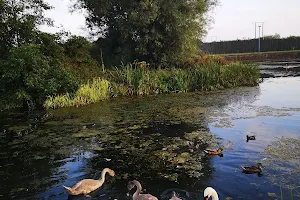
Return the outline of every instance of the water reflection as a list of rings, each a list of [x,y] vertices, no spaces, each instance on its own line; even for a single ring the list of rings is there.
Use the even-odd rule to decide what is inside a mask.
[[[208,93],[173,94],[136,98],[122,98],[78,108],[66,108],[45,113],[1,113],[0,129],[7,131],[0,133],[0,177],[1,181],[0,190],[1,197],[20,199],[34,198],[39,199],[80,199],[84,197],[69,197],[61,185],[71,186],[83,178],[98,178],[103,168],[108,167],[115,170],[116,176],[108,179],[101,189],[91,195],[96,199],[130,199],[126,186],[128,180],[139,179],[146,191],[162,199],[168,199],[174,189],[184,199],[202,199],[203,189],[208,186],[214,187],[218,191],[221,200],[227,197],[247,199],[253,198],[260,199],[270,199],[269,193],[279,194],[279,189],[270,182],[270,174],[280,175],[280,171],[273,170],[266,168],[262,177],[243,174],[240,165],[252,165],[266,157],[265,148],[279,136],[299,139],[299,107],[300,97],[294,92],[283,91],[284,97],[280,101],[278,90],[299,85],[299,78],[268,80],[256,88],[241,88]],[[224,157],[208,156],[201,150],[207,146],[225,146]],[[191,151],[186,142],[195,139],[202,141],[200,151]],[[246,141],[246,134],[256,135],[256,140]],[[292,182],[300,180],[295,176]],[[217,136],[212,137],[210,132]]]

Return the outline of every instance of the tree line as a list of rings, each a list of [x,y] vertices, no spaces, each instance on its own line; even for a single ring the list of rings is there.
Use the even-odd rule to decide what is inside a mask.
[[[73,4],[76,9],[86,9],[89,14],[86,19],[88,27],[98,27],[98,39],[92,43],[83,37],[75,36],[70,36],[65,40],[66,33],[61,32],[54,34],[41,32],[37,27],[44,24],[53,25],[52,20],[44,16],[45,11],[53,8],[43,0],[0,0],[0,77],[1,109],[22,106],[29,108],[37,105],[41,105],[48,96],[71,93],[88,80],[99,75],[100,71],[99,65],[103,64],[107,67],[132,62],[136,60],[145,61],[156,67],[181,66],[192,55],[196,54],[198,50],[198,43],[204,35],[208,21],[207,12],[217,4],[217,0],[197,0],[193,1],[181,0],[146,0],[136,1],[130,0],[126,1],[112,0],[78,0]]]

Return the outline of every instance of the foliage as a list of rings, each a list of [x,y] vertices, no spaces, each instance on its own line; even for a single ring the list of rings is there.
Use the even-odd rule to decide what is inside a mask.
[[[1,82],[0,91],[4,97],[0,100],[3,104],[2,107],[11,108],[9,107],[25,106],[27,107],[33,104],[41,105],[48,95],[57,95],[69,92],[71,93],[75,91],[80,83],[85,83],[90,80],[99,75],[99,68],[97,63],[90,55],[88,51],[91,45],[91,43],[84,38],[78,37],[72,37],[64,43],[62,40],[62,33],[54,34],[50,34],[37,31],[34,43],[25,44],[18,47],[14,47],[7,55],[6,59],[1,60],[0,67]]]
[[[79,36],[72,36],[63,44],[63,48],[65,53],[65,58],[62,67],[70,70],[73,74],[75,76],[82,82],[80,83],[85,83],[89,80],[91,80],[96,77],[99,76],[100,70],[100,69],[96,60],[92,58],[89,51],[93,46],[93,44],[83,37]]]
[[[204,35],[206,26],[208,22],[206,14],[212,7],[216,5],[217,0],[198,0],[194,1],[178,0],[156,0],[152,1],[146,0],[139,1],[97,0],[77,0],[75,6],[87,9],[89,14],[87,18],[87,22],[90,27],[98,27],[102,36],[97,42],[97,48],[93,50],[99,54],[103,52],[104,61],[106,66],[116,66],[121,62],[125,63],[132,62],[136,59],[146,61],[152,64],[168,66],[166,64],[178,65],[197,52],[199,39]]]
[[[279,34],[277,33],[273,34],[275,35],[267,35],[262,38],[264,39],[280,39],[281,38]]]
[[[65,42],[61,39],[67,34],[63,32],[54,34],[40,32],[36,26],[46,23],[51,24],[51,21],[43,16],[43,12],[51,8],[42,0],[37,1],[33,0],[26,1],[22,0],[13,1],[11,0],[0,1],[0,74],[1,78],[0,83],[0,92],[2,93],[1,104],[1,109],[22,106],[30,107],[34,104],[41,105],[48,95],[58,95],[63,93],[76,91],[79,83],[86,82],[94,77],[99,75],[99,68],[96,61],[90,56],[89,51],[92,45],[89,41],[82,37],[71,37]]]
[[[213,55],[201,54],[196,56],[190,57],[187,63],[188,66],[192,66],[196,64],[196,65],[201,66],[205,66],[215,64],[226,65],[231,63],[227,61],[226,60],[223,56]]]
[[[176,92],[180,92],[202,90],[210,90],[242,86],[251,86],[256,85],[259,77],[259,71],[256,65],[249,65],[237,63],[227,64],[229,65],[223,65],[212,63],[213,64],[202,66],[204,65],[195,65],[192,67],[185,69],[169,68],[171,69],[151,69],[146,65],[129,65],[109,71],[106,75],[105,78],[111,82],[114,82],[123,85],[127,85],[129,92],[127,94],[139,95],[157,93]]]
[[[255,65],[249,65],[237,63],[232,63],[227,65],[223,65],[214,63],[210,65],[197,65],[184,69],[173,68],[167,69],[151,69],[146,63],[142,62],[142,63],[131,64],[117,68],[108,70],[100,75],[102,79],[108,80],[105,84],[101,82],[97,82],[93,87],[95,81],[91,84],[85,85],[80,88],[73,99],[68,96],[49,97],[44,105],[47,108],[53,108],[77,105],[83,105],[101,100],[107,97],[142,95],[177,92],[200,91],[206,91],[227,88],[242,86],[254,86],[258,84],[259,74],[259,68]],[[96,97],[99,92],[103,93],[95,98],[94,97],[96,93]],[[107,90],[106,84],[110,85]],[[100,88],[97,93],[96,87]],[[69,103],[65,103],[66,99]],[[79,91],[86,91],[84,93]]]
[[[44,105],[45,108],[54,108],[63,107],[76,106],[89,104],[97,102],[105,99],[108,98],[109,90],[109,82],[106,80],[100,78],[96,78],[90,83],[88,83],[83,85],[79,88],[75,94],[74,98],[71,97],[68,93],[64,95],[60,95],[53,97],[54,96],[49,96],[45,102]]]
[[[62,37],[61,33],[53,34],[41,32],[37,32],[37,36],[34,42],[34,43],[39,45],[43,55],[51,58],[58,62],[62,61],[65,57],[65,50],[63,45],[62,44],[61,37]]]
[[[61,69],[57,62],[53,61],[51,58],[44,55],[39,45],[33,44],[26,44],[19,47],[13,48],[6,60],[1,61],[0,66],[1,84],[0,86],[2,93],[14,100],[14,103],[21,104],[26,102],[31,105],[33,103],[41,104],[47,95],[51,95],[65,93],[68,91],[71,92],[75,90],[77,86],[77,82],[71,74],[71,73],[66,70]],[[0,101],[8,100],[4,98]]]
[[[64,48],[66,52],[65,51],[66,55],[67,55],[72,58],[73,57],[78,57],[80,58],[87,54],[88,54],[89,50],[92,46],[92,43],[88,41],[88,40],[81,36],[71,36],[64,44]]]
[[[292,36],[288,36],[287,39],[296,39],[300,37],[300,36],[296,36],[290,35]]]
[[[46,23],[51,25],[51,21],[43,16],[43,11],[51,9],[51,7],[42,0],[36,1],[38,0],[0,0],[0,60],[6,57],[11,48],[19,46],[23,44],[32,42],[36,38],[37,26]]]

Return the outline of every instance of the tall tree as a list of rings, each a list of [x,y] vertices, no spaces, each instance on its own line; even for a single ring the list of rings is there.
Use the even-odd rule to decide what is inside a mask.
[[[54,35],[41,32],[38,30],[38,26],[46,23],[51,26],[52,21],[44,16],[44,11],[52,8],[43,0],[0,0],[0,91],[1,95],[0,102],[0,109],[24,105],[29,108],[33,105],[41,105],[48,95],[60,94],[74,91],[78,85],[78,78],[68,69],[63,69],[62,64],[66,59],[64,54],[65,50],[59,33]]]
[[[157,65],[162,64],[178,64],[197,51],[199,39],[204,35],[207,22],[206,13],[216,4],[218,0],[126,0],[77,0],[76,7],[88,9],[88,16],[86,20],[89,27],[99,27],[99,35],[104,35],[98,41],[99,50],[103,51],[105,64],[117,64],[117,61],[126,62],[131,62],[135,59],[148,61]],[[113,60],[115,63],[108,63]]]
[[[8,55],[10,49],[35,40],[35,38],[37,31],[37,26],[46,23],[51,24],[51,20],[44,17],[44,11],[52,8],[42,0],[0,0],[0,59]]]

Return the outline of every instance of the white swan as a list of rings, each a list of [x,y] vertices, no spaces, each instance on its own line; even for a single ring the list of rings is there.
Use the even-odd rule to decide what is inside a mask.
[[[212,200],[219,200],[219,198],[217,192],[211,187],[207,187],[204,191],[204,199],[207,200],[208,200],[211,196]]]

